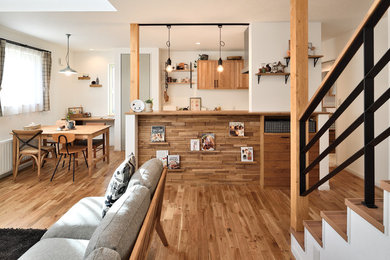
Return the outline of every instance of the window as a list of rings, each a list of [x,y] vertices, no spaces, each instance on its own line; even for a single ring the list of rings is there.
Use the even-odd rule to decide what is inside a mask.
[[[5,49],[3,76],[1,88],[0,97],[2,112],[4,116],[32,112],[47,110],[45,107],[44,102],[48,101],[48,97],[45,97],[46,88],[44,84],[48,84],[47,79],[47,73],[50,78],[50,72],[45,71],[44,67],[45,59],[45,52],[6,42]]]
[[[113,64],[109,64],[108,69],[108,100],[108,115],[114,115],[115,113],[115,99],[114,101],[115,95],[115,65]]]

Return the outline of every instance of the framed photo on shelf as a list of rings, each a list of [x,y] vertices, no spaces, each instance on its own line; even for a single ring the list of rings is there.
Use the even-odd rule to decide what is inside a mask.
[[[241,147],[241,162],[253,162],[253,147]]]
[[[68,114],[82,114],[83,112],[83,107],[69,107],[68,110]]]
[[[190,100],[190,110],[193,111],[201,111],[201,97],[191,97]]]
[[[215,138],[215,134],[211,133],[205,133],[201,135],[201,147],[202,151],[214,151],[216,148]]]
[[[156,153],[156,158],[162,161],[163,165],[163,167],[167,167],[168,163],[168,157],[169,151],[167,150],[157,150]]]
[[[165,142],[165,126],[152,126],[151,129],[151,142]]]
[[[242,122],[229,122],[229,135],[232,136],[244,136],[244,123]]]
[[[190,146],[191,144],[191,151],[199,151],[200,149],[200,143],[199,139],[191,139]]]
[[[180,155],[168,155],[168,169],[180,169]]]

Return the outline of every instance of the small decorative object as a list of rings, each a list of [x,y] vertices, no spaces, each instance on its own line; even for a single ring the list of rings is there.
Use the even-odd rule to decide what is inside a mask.
[[[270,64],[267,64],[266,67],[266,71],[264,72],[271,72],[271,68]]]
[[[152,126],[151,129],[151,142],[165,142],[165,126]]]
[[[167,91],[165,88],[163,95],[164,97],[164,101],[167,102],[169,101],[169,94],[168,96]]]
[[[133,100],[131,103],[130,108],[135,112],[142,112],[145,108],[145,103],[141,100]]]
[[[180,169],[180,155],[168,155],[168,169]]]
[[[66,128],[69,130],[75,129],[75,121],[73,120],[66,120]]]
[[[221,111],[222,110],[221,106],[218,106],[214,108],[214,111]]]
[[[163,167],[167,167],[168,165],[168,157],[169,151],[167,150],[157,150],[156,153],[156,158],[162,161],[163,165]]]
[[[86,112],[82,115],[85,117],[91,117],[91,112]]]
[[[188,64],[184,64],[184,70],[188,70]]]
[[[311,42],[309,42],[308,45],[308,54],[309,56],[314,55],[315,55],[315,51],[316,47],[315,48]]]
[[[200,149],[200,143],[199,139],[191,139],[191,144],[190,142],[191,146],[191,151],[199,151]]]
[[[89,77],[89,74],[83,74],[82,77]]]
[[[201,109],[201,98],[199,97],[191,97],[190,100],[190,110],[193,111],[200,111]]]
[[[96,85],[96,81],[92,81],[91,83],[92,85]]]
[[[194,61],[194,68],[197,68],[197,61]]]
[[[253,162],[253,147],[241,147],[241,161],[244,162]]]
[[[201,135],[201,145],[202,151],[214,151],[216,146],[215,141],[215,134],[211,133],[206,133]]]
[[[199,60],[208,60],[208,55],[206,54],[200,54],[199,57],[198,61]]]
[[[284,73],[284,71],[286,67],[286,65],[282,64],[279,60],[277,67],[278,73]]]
[[[232,136],[244,136],[244,123],[242,122],[229,122],[229,135]]]
[[[275,61],[272,65],[271,69],[271,73],[277,73],[278,71],[278,63],[276,62]]]
[[[227,60],[241,60],[242,58],[242,56],[227,56]]]
[[[145,101],[145,107],[146,105],[145,109],[145,112],[153,112],[153,99],[150,99],[149,97],[149,99]]]
[[[96,83],[98,86],[99,82],[100,82],[98,76],[96,79]]]

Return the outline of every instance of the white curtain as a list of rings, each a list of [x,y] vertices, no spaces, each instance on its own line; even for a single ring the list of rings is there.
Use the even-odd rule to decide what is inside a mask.
[[[42,74],[43,58],[43,53],[35,50],[7,43],[5,49],[4,72],[3,71],[2,89],[0,94],[3,116],[13,115],[23,113],[34,112],[43,110],[43,78]]]

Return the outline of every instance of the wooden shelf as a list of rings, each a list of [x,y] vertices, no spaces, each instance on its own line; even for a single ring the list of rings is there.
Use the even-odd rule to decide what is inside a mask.
[[[78,80],[89,80],[92,78],[88,77],[78,77]]]
[[[90,87],[102,87],[102,85],[98,84],[90,84]]]
[[[182,172],[186,169],[185,168],[182,168],[178,169],[168,169],[168,172]]]
[[[188,151],[191,153],[219,153],[222,151],[218,150],[210,151],[205,151],[202,150],[198,151]]]
[[[240,161],[236,163],[239,164],[255,164],[258,162],[254,161],[252,162],[250,161],[246,162]]]
[[[232,138],[243,139],[247,139],[250,137],[246,136],[228,136],[228,138]]]
[[[261,76],[284,76],[285,78],[285,84],[287,84],[287,81],[290,75],[290,73],[282,73],[278,72],[280,73],[259,73],[255,74],[258,78],[258,83],[259,85]]]
[[[150,145],[169,145],[169,143],[167,142],[149,142]]]
[[[168,85],[187,85],[191,84],[190,82],[168,82]],[[192,82],[193,85],[194,84],[196,84],[196,82]]]
[[[194,70],[190,70],[189,69],[185,70],[172,70],[172,72],[194,72]]]
[[[322,55],[309,55],[308,57],[309,59],[313,59],[314,63],[314,67],[315,67],[317,63],[320,58],[325,57]],[[287,66],[289,65],[290,57],[291,56],[287,56],[283,58],[286,60],[286,64]]]

